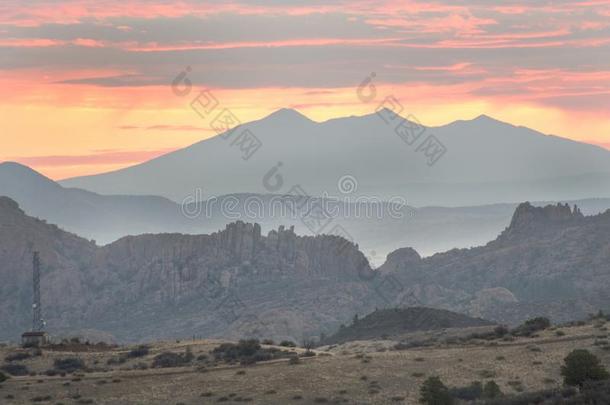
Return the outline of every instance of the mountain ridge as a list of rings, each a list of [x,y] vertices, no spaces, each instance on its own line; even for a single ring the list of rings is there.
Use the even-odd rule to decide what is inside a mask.
[[[196,334],[211,337],[267,337],[292,340],[331,332],[358,313],[369,313],[375,308],[423,306],[449,310],[506,324],[515,324],[535,316],[547,316],[558,322],[571,320],[610,306],[606,292],[610,283],[610,275],[607,271],[610,257],[606,235],[610,232],[610,212],[584,218],[570,210],[573,220],[566,220],[564,205],[541,209],[523,203],[515,212],[515,224],[528,215],[543,216],[555,211],[563,214],[550,216],[550,222],[533,221],[541,228],[514,238],[499,237],[485,245],[469,249],[455,249],[422,259],[413,249],[403,248],[388,255],[386,262],[376,271],[354,242],[332,235],[300,236],[292,228],[280,227],[263,236],[260,225],[238,221],[227,225],[224,230],[205,235],[155,234],[129,236],[102,247],[41,220],[27,216],[12,199],[3,196],[0,201],[0,331],[0,338],[15,338],[16,331],[28,329],[31,283],[31,251],[39,250],[42,263],[43,303],[46,317],[53,333],[73,329],[96,329],[113,334],[120,340],[136,341],[146,338],[174,338]]]
[[[375,196],[381,199],[402,196],[415,206],[434,205],[460,206],[506,202],[506,195],[517,201],[532,200],[562,200],[610,196],[610,172],[610,152],[597,146],[548,135],[486,117],[480,117],[436,127],[412,127],[402,140],[395,128],[403,117],[388,118],[386,112],[315,122],[294,110],[279,110],[260,120],[242,124],[231,133],[224,133],[135,166],[108,173],[62,180],[61,184],[87,189],[105,194],[146,194],[161,195],[179,202],[199,188],[214,196],[244,192],[260,194],[270,192],[263,180],[279,161],[283,163],[278,173],[284,181],[281,193],[289,192],[292,185],[299,184],[310,196],[334,195],[338,193],[337,184],[346,174],[357,180],[357,187],[349,197]],[[431,139],[440,141],[446,151],[431,163],[421,144]],[[260,146],[245,153],[235,140],[248,129],[258,140]],[[577,176],[588,176],[590,181],[574,183]],[[215,173],[223,173],[222,181]]]

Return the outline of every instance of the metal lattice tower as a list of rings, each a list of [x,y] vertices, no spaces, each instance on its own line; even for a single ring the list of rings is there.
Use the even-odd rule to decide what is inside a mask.
[[[44,327],[44,322],[42,318],[42,311],[40,293],[40,263],[39,252],[33,252],[33,302],[32,306],[33,310],[33,316],[32,331],[43,331]]]

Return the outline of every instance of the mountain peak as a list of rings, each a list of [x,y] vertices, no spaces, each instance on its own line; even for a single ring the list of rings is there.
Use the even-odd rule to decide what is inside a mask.
[[[472,120],[476,121],[498,121],[493,118],[485,114],[481,114]]]
[[[298,111],[294,109],[288,108],[281,108],[268,115],[265,119],[272,119],[286,121],[303,121],[313,122],[310,119]]]
[[[527,202],[519,204],[514,213],[510,224],[502,236],[509,237],[512,235],[522,235],[526,236],[541,231],[545,231],[550,228],[554,228],[559,225],[560,226],[577,222],[581,220],[584,216],[581,211],[576,205],[572,208],[567,204],[559,203],[555,205],[549,205],[542,207],[537,207]]]
[[[20,163],[13,161],[3,161],[5,162],[0,162],[0,169],[11,170],[15,170],[34,171],[30,168]]]
[[[470,122],[486,124],[502,124],[506,125],[508,124],[504,122],[485,114],[480,114],[480,115],[473,119],[468,121]]]
[[[11,161],[0,162],[0,175],[4,174],[16,178],[20,178],[22,179],[29,178],[50,183],[55,183],[45,176],[31,168],[27,166],[17,162]]]

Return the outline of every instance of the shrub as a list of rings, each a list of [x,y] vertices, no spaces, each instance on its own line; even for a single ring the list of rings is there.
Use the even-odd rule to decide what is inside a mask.
[[[121,356],[117,356],[109,358],[106,363],[108,365],[115,365],[124,364],[127,360],[127,356],[123,355],[119,355]]]
[[[280,342],[280,346],[287,347],[296,347],[296,344],[294,342],[287,340],[285,340]]]
[[[439,377],[434,376],[428,378],[423,384],[420,389],[420,403],[427,405],[452,405],[454,402],[447,388],[442,382]]]
[[[610,374],[608,372],[600,362],[598,358],[587,350],[583,349],[578,349],[571,352],[564,360],[564,364],[561,368],[561,374],[564,378],[564,382],[566,385],[582,387],[585,382],[604,380],[610,378]]]
[[[498,337],[503,337],[509,333],[509,328],[503,325],[498,325],[494,330],[494,334]]]
[[[451,397],[465,401],[473,401],[480,398],[483,392],[483,387],[481,382],[477,381],[471,383],[471,385],[464,387],[451,388],[449,391]]]
[[[250,339],[248,340],[240,340],[237,344],[233,343],[224,343],[215,348],[211,352],[216,360],[222,360],[229,363],[240,361],[239,362],[243,365],[253,364],[260,361],[266,361],[278,358],[283,358],[287,357],[287,353],[276,348],[262,348],[258,340],[254,339]]]
[[[23,365],[19,364],[4,364],[0,369],[5,372],[13,376],[24,376],[29,374],[29,371],[27,367]]]
[[[271,339],[264,339],[263,341],[262,339],[262,344],[267,345],[273,345],[275,344],[273,340]]]
[[[543,330],[548,328],[552,325],[549,319],[544,317],[537,317],[528,320],[518,327],[514,329],[512,333],[517,336],[532,336],[535,332]]]
[[[4,374],[5,373],[0,372],[0,383],[1,383],[7,380],[9,377]]]
[[[164,352],[154,357],[152,365],[154,368],[158,368],[179,367],[186,365],[188,362],[184,355],[176,353],[170,352]]]
[[[31,399],[32,402],[44,402],[52,400],[52,397],[48,395],[46,396],[38,396]]]
[[[63,371],[67,373],[72,373],[75,371],[83,369],[85,365],[82,359],[74,357],[68,357],[70,358],[56,359],[54,362],[54,368],[58,370]]]
[[[145,356],[149,354],[149,347],[146,345],[139,345],[139,346],[131,350],[127,355],[127,357],[132,358],[136,358]]]
[[[483,388],[483,392],[482,394],[484,399],[493,399],[503,396],[502,392],[500,388],[495,381],[491,380],[486,383]]]
[[[19,361],[27,359],[31,357],[30,353],[24,351],[21,351],[17,352],[10,353],[5,357],[5,361],[11,362],[14,361]]]

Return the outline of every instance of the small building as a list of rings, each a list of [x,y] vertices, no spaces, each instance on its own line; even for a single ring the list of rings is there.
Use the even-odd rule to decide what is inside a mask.
[[[48,343],[48,334],[43,331],[29,331],[31,332],[26,332],[22,334],[22,346],[27,347],[39,347],[44,345]]]

